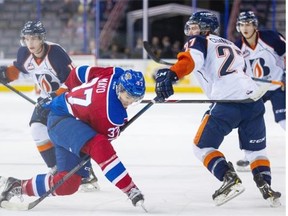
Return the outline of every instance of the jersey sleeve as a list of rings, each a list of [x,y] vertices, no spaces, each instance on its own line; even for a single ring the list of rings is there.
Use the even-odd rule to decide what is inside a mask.
[[[195,37],[191,37],[185,45],[185,51],[183,52],[178,53],[177,57],[177,61],[170,69],[176,73],[179,79],[202,67],[204,63],[204,59],[207,53],[207,42],[205,38],[201,36],[193,36]]]
[[[272,46],[274,50],[279,56],[283,56],[286,55],[286,42],[283,36],[279,33],[274,31],[268,30],[264,31],[263,29],[263,31],[259,31],[260,38],[266,43],[270,46]]]
[[[64,83],[70,73],[70,71],[74,68],[72,62],[71,58],[69,56],[62,47],[56,44],[52,44],[54,45],[47,45],[49,46],[48,57],[49,61],[50,61],[53,68],[56,72],[59,79],[61,83]]]
[[[28,71],[25,69],[24,64],[24,63],[30,54],[30,53],[27,47],[20,47],[17,53],[17,58],[13,63],[14,66],[21,72],[25,74],[28,74]]]

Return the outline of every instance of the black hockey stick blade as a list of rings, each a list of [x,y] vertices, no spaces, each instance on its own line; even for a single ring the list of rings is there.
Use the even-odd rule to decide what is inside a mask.
[[[171,66],[175,64],[171,63],[170,63],[163,60],[157,57],[153,52],[149,43],[147,42],[149,41],[143,41],[143,45],[145,50],[150,58],[156,62],[162,64],[166,65],[170,65]]]

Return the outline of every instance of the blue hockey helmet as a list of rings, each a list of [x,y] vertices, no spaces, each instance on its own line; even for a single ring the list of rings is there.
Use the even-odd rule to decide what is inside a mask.
[[[245,11],[240,13],[237,19],[236,26],[237,31],[240,32],[240,24],[247,23],[252,23],[257,29],[258,25],[258,20],[256,16],[253,11]]]
[[[189,36],[189,29],[190,25],[195,24],[199,25],[200,30],[200,34],[204,34],[205,36],[208,32],[216,34],[217,32],[219,27],[219,23],[217,18],[216,15],[208,11],[200,11],[192,14],[192,15],[186,23],[184,29],[184,31],[185,35]]]
[[[127,92],[129,96],[133,97],[136,100],[134,101],[139,101],[143,99],[145,92],[146,87],[145,86],[145,80],[142,73],[137,71],[134,71],[130,69],[131,70],[127,70],[120,76],[118,81],[116,91],[118,95],[121,92],[125,91]]]
[[[42,41],[46,40],[46,31],[42,23],[43,22],[37,21],[30,21],[26,22],[22,30],[20,36],[22,41],[24,39],[22,38],[26,35],[38,36]],[[22,42],[21,43],[22,45]]]

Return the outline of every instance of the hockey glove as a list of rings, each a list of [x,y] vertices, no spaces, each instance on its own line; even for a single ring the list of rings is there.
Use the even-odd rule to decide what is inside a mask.
[[[175,83],[178,79],[178,78],[175,72],[174,72],[169,69],[160,69],[156,74],[155,81],[156,79],[156,85],[155,89],[158,99],[157,103],[158,102],[164,102],[165,99],[174,94],[173,83]]]
[[[6,75],[6,73],[7,67],[5,66],[0,66],[0,79],[1,83],[4,83],[5,84],[9,82],[9,80]]]
[[[44,98],[40,97],[41,98],[38,98],[36,106],[36,111],[38,115],[44,118],[48,118],[47,117],[50,111],[50,107],[49,106],[53,99],[54,98],[57,96],[55,93],[50,93],[48,97]]]

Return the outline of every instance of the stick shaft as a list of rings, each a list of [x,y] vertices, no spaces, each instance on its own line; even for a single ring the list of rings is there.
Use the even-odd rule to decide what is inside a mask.
[[[198,99],[180,99],[178,100],[165,100],[164,102],[160,103],[159,104],[169,104],[176,103],[187,104],[204,103],[248,103],[253,101],[252,99],[238,100],[220,100]],[[142,100],[141,103],[150,103],[150,100]],[[156,103],[157,103],[158,105],[158,102],[153,102]],[[147,104],[146,106],[148,106]]]
[[[10,85],[6,83],[1,82],[1,79],[0,81],[4,86],[5,86],[11,90],[25,99],[34,105],[36,104],[36,102],[21,92],[16,89]]]
[[[35,207],[47,197],[51,194],[64,183],[73,175],[85,165],[90,159],[91,158],[87,155],[86,155],[79,164],[70,171],[61,179],[49,190],[43,195],[34,201],[29,203],[27,207],[28,208],[24,210],[29,210]],[[152,106],[155,102],[157,98],[157,97],[152,100],[143,108],[130,120],[122,127],[120,129],[121,133],[122,132],[137,119]],[[23,208],[23,206],[21,206],[22,210]]]

